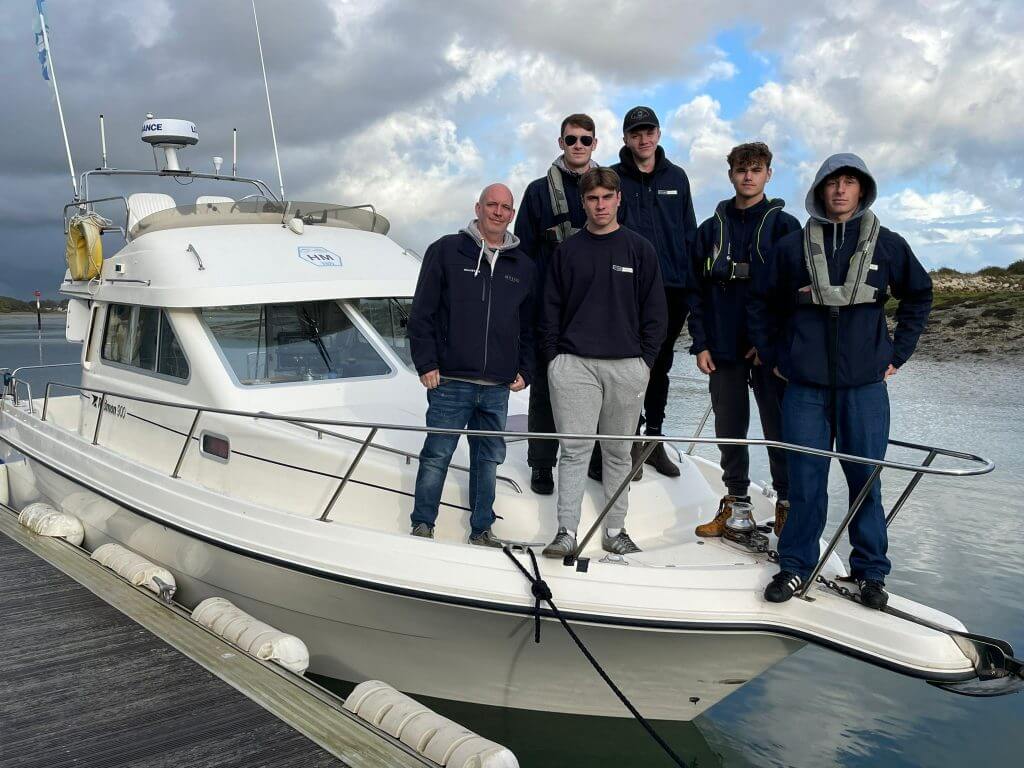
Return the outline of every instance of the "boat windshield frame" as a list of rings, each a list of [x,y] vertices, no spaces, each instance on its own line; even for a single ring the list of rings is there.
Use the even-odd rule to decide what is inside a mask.
[[[397,352],[387,344],[369,321],[344,299],[326,299],[308,302],[299,301],[279,302],[245,305],[259,307],[335,303],[342,314],[348,321],[352,330],[373,350],[379,360],[386,368],[386,372],[355,376],[320,377],[309,379],[299,378],[276,381],[243,381],[238,371],[229,359],[219,338],[204,315],[204,310],[216,309],[213,307],[198,307],[194,309],[203,331],[216,353],[233,384],[243,391],[322,384],[336,384],[355,383],[393,378],[398,375],[398,367],[404,364]],[[312,341],[320,335],[318,330],[306,340]],[[240,306],[232,306],[225,309],[240,310]],[[261,313],[262,318],[269,314]],[[259,352],[257,348],[257,366]]]

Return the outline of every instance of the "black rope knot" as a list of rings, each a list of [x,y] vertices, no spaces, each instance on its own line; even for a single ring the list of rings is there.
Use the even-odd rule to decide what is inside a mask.
[[[552,599],[552,593],[549,587],[544,580],[534,580],[531,585],[531,594],[539,601],[546,601]]]

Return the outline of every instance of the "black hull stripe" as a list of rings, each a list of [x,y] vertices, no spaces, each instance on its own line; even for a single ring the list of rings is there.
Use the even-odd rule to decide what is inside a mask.
[[[110,494],[88,486],[62,470],[53,466],[32,452],[17,445],[1,434],[0,440],[60,476],[142,517],[218,548],[238,555],[323,579],[367,590],[431,602],[528,617],[535,615],[533,607],[485,601],[426,592],[344,576],[241,548],[196,532],[143,511]],[[935,682],[960,682],[975,679],[974,672],[954,673],[927,673],[895,663],[801,630],[770,624],[691,622],[638,619],[628,619],[562,610],[562,615],[575,623],[643,629],[654,629],[687,632],[715,632],[772,634],[804,641],[909,677]],[[542,607],[540,614],[546,618],[554,618],[550,610]]]

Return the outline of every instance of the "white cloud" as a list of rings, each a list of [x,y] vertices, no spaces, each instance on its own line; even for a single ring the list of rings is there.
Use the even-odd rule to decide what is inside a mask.
[[[392,220],[394,237],[420,250],[425,246],[422,230],[435,233],[457,229],[471,219],[476,196],[483,185],[484,161],[473,140],[460,136],[454,122],[430,109],[415,112],[395,113],[374,124],[361,134],[346,142],[339,164],[340,171],[333,185],[336,198],[371,203]]]
[[[962,190],[950,190],[923,195],[910,187],[896,194],[879,198],[874,207],[878,211],[887,211],[899,220],[919,222],[933,222],[974,215],[987,211],[988,207],[982,199]]]
[[[687,172],[700,210],[709,209],[715,204],[715,193],[708,194],[708,190],[721,190],[726,183],[726,157],[732,147],[739,143],[732,123],[720,117],[721,104],[707,94],[702,94],[679,107],[671,116],[669,134],[683,153],[684,160],[680,160]]]
[[[717,47],[712,47],[709,52],[711,59],[699,72],[688,80],[689,85],[695,89],[702,88],[712,81],[719,80],[725,81],[734,78],[739,72],[737,67],[728,57],[725,51]]]

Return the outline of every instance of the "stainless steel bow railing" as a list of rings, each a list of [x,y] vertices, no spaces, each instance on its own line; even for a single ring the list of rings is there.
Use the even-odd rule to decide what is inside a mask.
[[[368,430],[364,440],[343,436],[359,442],[360,448],[342,476],[329,475],[340,481],[318,520],[328,521],[330,513],[368,449],[372,448],[395,452],[388,446],[373,445],[372,441],[379,431],[428,433],[473,436],[500,436],[504,438],[524,438],[590,440],[616,440],[644,443],[643,449],[628,475],[608,500],[590,529],[579,542],[575,551],[564,560],[567,566],[576,562],[614,504],[645,461],[660,443],[690,443],[691,448],[698,444],[733,445],[772,448],[873,466],[872,472],[844,516],[799,594],[802,598],[813,583],[884,469],[890,469],[912,473],[912,478],[887,516],[890,525],[924,475],[959,477],[983,475],[994,470],[994,462],[975,454],[899,440],[889,440],[890,445],[927,453],[921,464],[874,459],[765,439],[712,438],[699,435],[708,418],[706,413],[697,433],[690,437],[556,433],[540,433],[447,428],[320,418],[297,418],[293,415],[282,415],[179,403],[95,388],[50,381],[46,385],[41,420],[47,421],[52,388],[57,387],[99,397],[97,417],[91,441],[97,446],[107,398],[118,398],[140,403],[196,412],[171,476],[177,478],[202,416],[208,414],[281,422],[318,431],[325,427],[335,427]],[[14,400],[19,382],[14,371],[10,375],[0,403],[2,409],[9,395]],[[971,463],[966,467],[934,467],[933,462],[939,456]],[[328,475],[322,471],[295,465],[286,465],[296,470]],[[34,405],[29,399],[29,412],[34,414]],[[52,366],[31,366],[38,369]]]

